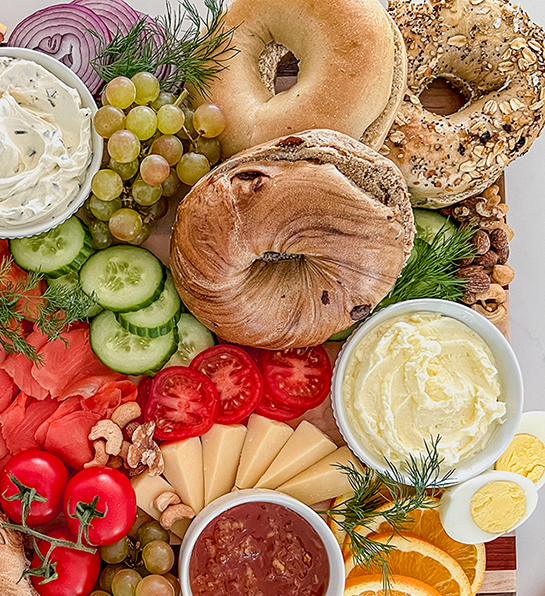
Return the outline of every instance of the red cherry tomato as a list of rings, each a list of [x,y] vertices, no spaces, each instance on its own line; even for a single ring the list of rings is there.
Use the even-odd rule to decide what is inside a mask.
[[[94,546],[109,545],[123,538],[130,531],[136,516],[136,498],[134,490],[128,478],[117,470],[105,467],[91,467],[78,472],[68,483],[64,497],[64,510],[67,524],[70,530],[77,536],[80,528],[80,521],[75,515],[78,503],[90,506],[97,497],[96,510],[103,517],[96,517],[91,520],[88,530],[88,543]]]
[[[265,392],[261,400],[255,409],[255,413],[259,414],[270,419],[281,421],[286,421],[294,419],[304,414],[308,410],[304,409],[292,409],[279,405],[272,400],[269,394]]]
[[[243,349],[233,345],[221,344],[209,348],[198,354],[190,364],[191,368],[199,371],[212,380],[219,394],[219,409],[216,422],[224,424],[234,424],[246,418],[255,408],[260,401],[263,393],[263,380],[260,372],[254,360]]]
[[[20,500],[9,500],[9,497],[21,492],[11,478],[13,476],[21,483],[31,489],[35,489],[38,495],[45,498],[45,502],[33,501],[30,505],[26,521],[28,525],[39,525],[47,523],[55,518],[62,511],[62,497],[68,481],[68,472],[62,461],[54,455],[44,451],[34,450],[29,450],[18,453],[9,460],[0,474],[0,504],[4,512],[16,523],[22,523],[22,504]]]
[[[191,368],[182,366],[164,368],[154,377],[145,412],[145,418],[147,422],[152,421],[156,422],[155,437],[164,441],[175,441],[205,434],[212,426],[216,420],[219,406],[219,398],[218,393],[212,381],[200,372]]]
[[[311,409],[321,404],[329,394],[332,374],[332,367],[328,356],[324,348],[319,346],[304,348],[297,348],[275,351],[262,351],[260,356],[259,365],[264,378],[265,390],[273,401],[282,407],[290,409]]]
[[[44,577],[32,576],[31,580],[34,587],[41,596],[88,596],[96,583],[100,573],[101,561],[98,551],[94,554],[59,546],[54,548],[50,558],[51,562],[56,564],[55,570],[58,575],[57,579],[44,584],[40,584]],[[55,538],[76,542],[76,537],[66,528],[57,528],[50,531],[48,535]],[[43,558],[49,550],[50,543],[44,540],[39,540],[37,547]],[[38,568],[41,564],[41,559],[36,551],[32,560],[32,568]]]

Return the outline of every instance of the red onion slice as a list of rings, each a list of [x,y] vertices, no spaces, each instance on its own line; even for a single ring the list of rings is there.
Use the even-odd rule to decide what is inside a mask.
[[[123,0],[75,0],[70,4],[84,7],[94,12],[103,22],[110,32],[112,38],[119,32],[125,36],[130,32],[133,27],[140,19],[140,14],[136,11]]]
[[[96,94],[104,83],[90,65],[90,60],[95,58],[97,49],[97,39],[89,30],[95,31],[107,44],[111,39],[110,32],[100,18],[87,8],[73,4],[62,4],[48,7],[34,13],[19,23],[12,32],[8,41],[9,46],[33,49],[52,56],[73,70],[88,88],[92,94]]]

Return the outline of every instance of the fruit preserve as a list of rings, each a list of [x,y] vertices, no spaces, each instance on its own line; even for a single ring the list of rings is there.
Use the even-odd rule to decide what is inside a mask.
[[[195,543],[190,563],[190,580],[193,596],[223,596],[228,595],[251,596],[323,596],[327,590],[329,579],[329,563],[325,546],[315,529],[300,515],[288,508],[277,504],[262,502],[252,502],[236,506],[222,513],[207,525]]]

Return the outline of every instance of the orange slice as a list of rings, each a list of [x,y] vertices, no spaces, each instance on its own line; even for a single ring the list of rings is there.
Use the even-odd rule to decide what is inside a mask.
[[[474,596],[467,576],[460,565],[453,558],[440,548],[422,539],[407,535],[393,535],[389,532],[379,534],[373,534],[369,537],[378,542],[388,543],[395,547],[387,557],[390,572],[396,575],[401,575],[413,578],[432,586],[443,596]],[[369,570],[362,567],[355,567],[351,556],[346,563],[346,570],[348,579],[369,575],[378,573],[376,568]]]
[[[387,596],[441,596],[441,594],[434,588],[418,580],[411,578],[398,575],[394,575],[391,581],[391,590],[387,592]],[[382,576],[376,575],[355,578],[347,581],[345,589],[344,596],[384,596]]]

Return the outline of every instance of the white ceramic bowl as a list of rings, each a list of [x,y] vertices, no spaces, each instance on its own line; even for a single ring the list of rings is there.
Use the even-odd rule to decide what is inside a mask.
[[[386,461],[375,450],[371,449],[356,436],[349,421],[343,397],[343,382],[347,365],[353,352],[362,338],[389,319],[403,315],[421,312],[430,312],[448,316],[458,320],[465,324],[482,338],[493,354],[499,374],[501,387],[501,399],[505,402],[506,412],[503,424],[497,425],[485,447],[474,455],[463,460],[455,465],[455,472],[448,482],[459,483],[476,476],[494,464],[508,446],[515,433],[520,421],[523,405],[523,387],[521,371],[513,350],[501,332],[483,316],[465,305],[443,300],[431,299],[422,299],[398,303],[384,309],[373,315],[352,333],[341,349],[334,368],[332,383],[332,398],[333,412],[340,431],[347,444],[359,459],[372,468],[381,471],[387,471]]]
[[[189,575],[190,562],[194,546],[202,531],[220,514],[236,506],[251,502],[262,502],[271,503],[283,506],[292,510],[308,521],[320,537],[325,547],[329,560],[330,565],[329,584],[324,596],[341,596],[344,590],[345,580],[344,562],[340,548],[332,532],[325,522],[314,510],[297,500],[280,492],[264,489],[245,489],[224,495],[215,500],[202,510],[191,523],[182,543],[179,561],[179,577],[181,585],[182,596],[192,596]]]
[[[62,223],[78,211],[90,194],[91,188],[91,179],[100,168],[103,152],[104,141],[96,132],[92,126],[92,136],[91,140],[92,152],[92,157],[79,192],[69,204],[64,212],[53,217],[33,222],[13,228],[0,221],[0,238],[12,238],[32,236],[45,232]],[[90,92],[77,75],[61,62],[46,54],[26,48],[0,47],[0,57],[18,58],[32,61],[40,65],[57,77],[68,86],[77,90],[81,98],[83,107],[90,109],[93,117],[97,110],[96,102]]]

